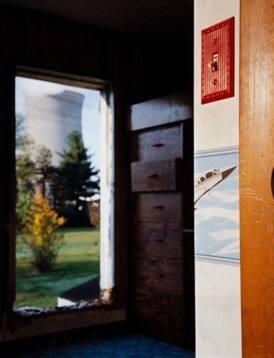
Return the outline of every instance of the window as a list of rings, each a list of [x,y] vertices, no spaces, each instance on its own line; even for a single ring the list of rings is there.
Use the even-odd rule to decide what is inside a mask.
[[[110,292],[114,285],[114,173],[113,128],[111,107],[106,89],[103,85],[80,87],[71,82],[51,79],[35,76],[35,78],[19,75],[16,79],[16,298],[14,303],[16,308],[29,307],[49,308],[79,305],[84,302],[92,305],[101,293]],[[102,299],[108,301],[109,297],[102,295]]]
[[[1,323],[0,342],[20,338],[85,327],[90,327],[101,324],[124,321],[126,317],[127,277],[127,256],[128,204],[127,199],[129,184],[129,176],[125,169],[127,165],[127,155],[126,146],[127,140],[126,121],[114,120],[114,95],[110,84],[104,81],[73,75],[42,70],[38,70],[1,64],[0,69],[0,105],[1,111],[0,156],[1,171],[0,180],[0,318]],[[85,301],[69,307],[38,308],[36,307],[20,308],[16,299],[16,172],[16,124],[16,75],[20,77],[55,83],[73,87],[73,91],[78,88],[95,90],[99,92],[100,104],[101,151],[100,156],[100,248],[99,287],[100,295],[99,300]],[[122,101],[121,90],[117,88],[119,94],[115,94],[115,116],[126,118],[126,104]],[[51,191],[48,183],[44,188],[47,193]],[[59,302],[57,297],[55,305]]]

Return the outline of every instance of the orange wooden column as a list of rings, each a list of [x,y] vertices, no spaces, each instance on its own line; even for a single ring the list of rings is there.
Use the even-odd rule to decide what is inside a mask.
[[[272,173],[274,166],[274,13],[274,5],[273,0],[241,0],[241,25],[240,38],[241,44],[240,67],[240,155],[241,235],[241,264],[242,286],[242,319],[243,341],[243,356],[250,358],[274,357],[274,193]]]

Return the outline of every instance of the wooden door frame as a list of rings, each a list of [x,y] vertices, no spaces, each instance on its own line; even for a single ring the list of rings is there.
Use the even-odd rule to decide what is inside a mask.
[[[274,88],[273,80],[274,56],[273,0],[241,0],[240,55],[240,189],[241,243],[241,284],[243,356],[248,358],[257,357],[272,357],[274,353],[274,223],[273,178],[270,182],[274,164],[274,102],[273,98]]]

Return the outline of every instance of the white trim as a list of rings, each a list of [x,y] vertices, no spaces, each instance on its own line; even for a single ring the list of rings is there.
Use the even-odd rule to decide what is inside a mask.
[[[114,110],[113,95],[106,93],[102,93],[101,100],[101,116],[102,120],[101,133],[101,158],[100,193],[101,200],[100,205],[100,289],[103,290],[113,288],[115,283],[114,280],[115,275],[114,268],[114,205]]]
[[[223,147],[204,150],[196,151],[194,154],[194,158],[211,156],[215,156],[223,154],[230,154],[239,153],[239,146],[231,146],[227,147]]]
[[[220,256],[207,255],[195,254],[195,259],[201,260],[202,261],[213,262],[224,263],[228,263],[236,265],[239,265],[240,263],[240,259],[236,259]]]

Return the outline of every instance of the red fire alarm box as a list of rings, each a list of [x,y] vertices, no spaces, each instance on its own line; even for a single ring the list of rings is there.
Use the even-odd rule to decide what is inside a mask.
[[[233,17],[212,26],[206,29],[202,30],[202,62],[201,85],[201,92],[202,104],[211,102],[235,96],[234,95],[234,46],[235,18]]]

